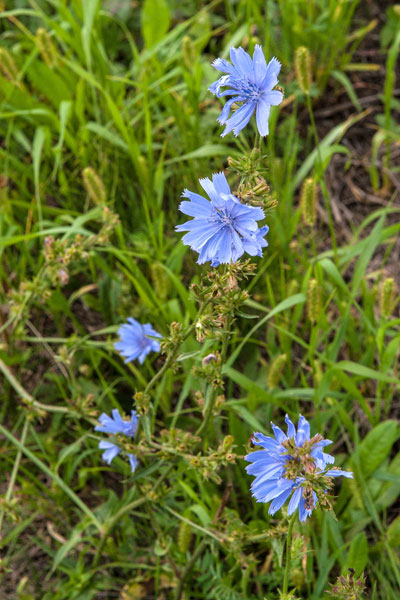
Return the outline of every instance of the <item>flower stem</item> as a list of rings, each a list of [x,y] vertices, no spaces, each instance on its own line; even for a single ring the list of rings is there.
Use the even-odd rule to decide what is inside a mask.
[[[218,388],[212,387],[209,383],[209,389],[208,398],[205,411],[204,418],[202,422],[195,435],[198,436],[207,430],[210,420],[212,416],[215,402],[217,396]],[[225,361],[231,332],[231,328],[233,320],[233,315],[228,313],[227,317],[226,328],[222,344],[220,366],[220,371],[221,373]]]
[[[161,369],[156,373],[147,385],[144,391],[144,394],[148,394],[150,390],[155,384],[162,376],[165,372],[171,365],[175,359],[180,347],[180,344],[177,344],[171,352],[168,357]],[[182,339],[182,343],[189,337],[195,328],[199,317],[200,317],[211,300],[211,298],[204,301],[200,306],[196,317],[186,331]]]
[[[293,526],[295,521],[296,515],[297,514],[293,514],[289,520],[287,536],[286,545],[286,560],[283,583],[283,587],[282,591],[283,595],[287,594],[288,590],[289,578],[291,559],[292,539]]]

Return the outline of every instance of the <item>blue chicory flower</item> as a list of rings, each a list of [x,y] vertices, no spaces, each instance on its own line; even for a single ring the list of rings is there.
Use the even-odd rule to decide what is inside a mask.
[[[271,59],[267,65],[263,52],[260,45],[256,45],[253,54],[253,60],[242,47],[230,49],[230,57],[233,65],[221,58],[217,58],[212,64],[218,71],[228,74],[221,77],[210,86],[209,90],[218,97],[233,96],[226,103],[218,119],[219,123],[227,125],[221,136],[223,137],[233,130],[236,136],[248,123],[252,115],[256,110],[256,121],[258,130],[261,136],[268,135],[268,122],[271,105],[279,105],[284,97],[281,91],[272,89],[279,83],[277,77],[280,71],[281,65],[275,57]],[[237,102],[244,103],[228,118],[232,104]],[[224,87],[229,87],[224,92],[220,89]]]
[[[217,266],[222,263],[236,262],[245,252],[252,256],[262,256],[262,248],[269,246],[264,237],[268,231],[268,226],[259,228],[257,222],[265,218],[265,214],[261,208],[243,204],[232,194],[225,176],[222,172],[212,175],[212,181],[208,178],[200,179],[199,182],[209,197],[211,201],[198,194],[185,189],[182,195],[191,201],[181,201],[179,210],[194,219],[176,227],[177,232],[187,231],[182,240],[184,244],[189,245],[191,249],[199,253],[198,265],[210,261],[213,267]]]
[[[95,430],[113,435],[121,434],[133,438],[135,435],[138,423],[137,411],[131,410],[131,420],[124,420],[117,409],[112,409],[112,418],[103,412],[99,419],[101,425],[96,425]],[[109,464],[120,453],[121,448],[112,442],[104,440],[100,440],[98,447],[104,451],[102,455],[103,460]],[[138,462],[136,458],[133,454],[128,453],[128,457],[132,472],[134,472],[137,466]]]
[[[125,359],[125,363],[138,359],[140,364],[143,364],[145,358],[151,351],[158,352],[160,349],[160,343],[148,337],[149,336],[162,338],[162,336],[148,323],[142,325],[133,318],[127,318],[128,324],[123,324],[118,330],[121,340],[113,345],[118,350]]]
[[[252,463],[246,467],[247,473],[256,476],[251,486],[252,494],[258,502],[266,503],[272,501],[268,511],[271,516],[279,510],[289,498],[288,515],[292,515],[298,508],[300,521],[305,521],[317,504],[318,498],[312,487],[312,481],[316,480],[316,476],[320,475],[322,484],[324,478],[342,476],[352,478],[353,473],[334,468],[330,470],[327,466],[334,463],[334,457],[324,452],[323,448],[333,442],[322,438],[319,434],[310,439],[310,426],[306,419],[300,415],[297,430],[287,414],[285,420],[288,427],[287,435],[278,427],[271,423],[275,438],[268,437],[260,433],[254,433],[254,443],[264,448],[246,455],[245,460]]]

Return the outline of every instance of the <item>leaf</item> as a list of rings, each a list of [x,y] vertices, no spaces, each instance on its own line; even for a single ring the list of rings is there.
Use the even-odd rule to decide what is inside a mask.
[[[170,23],[170,14],[167,2],[164,0],[145,0],[141,15],[141,24],[142,32],[145,42],[146,47],[149,48],[160,42],[168,30]]]
[[[343,567],[342,572],[344,575],[350,567],[355,570],[355,577],[358,578],[365,568],[368,562],[368,543],[365,532],[360,532],[357,536],[353,538],[347,556],[344,569]]]
[[[400,546],[400,516],[398,516],[390,525],[387,531],[387,536],[389,544],[392,547],[396,547]]]
[[[364,476],[367,477],[373,473],[389,455],[393,444],[396,440],[398,436],[398,426],[396,421],[392,420],[388,420],[377,425],[374,429],[369,432],[360,444],[359,449],[360,463]]]
[[[191,152],[165,161],[165,165],[183,161],[210,157],[211,156],[223,155],[224,157],[228,152],[234,156],[236,152],[227,146],[220,144],[206,144]]]
[[[350,361],[344,361],[346,360],[338,362],[335,366],[335,368],[366,378],[373,379],[389,383],[395,383],[399,384],[400,382],[397,378],[388,376],[375,370],[360,364]]]

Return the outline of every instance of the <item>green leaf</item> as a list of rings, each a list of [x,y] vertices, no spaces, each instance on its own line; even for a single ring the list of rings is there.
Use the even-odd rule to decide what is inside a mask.
[[[170,14],[167,2],[164,0],[145,0],[141,15],[141,22],[142,32],[145,42],[146,47],[149,48],[160,42],[168,30],[170,23]]]
[[[396,547],[400,546],[400,516],[398,516],[390,525],[387,531],[387,536],[389,544],[392,547]]]
[[[398,426],[396,421],[392,420],[388,420],[377,425],[374,429],[369,432],[360,444],[359,449],[360,463],[364,476],[367,477],[373,473],[389,455],[393,444],[396,440],[398,436]]]
[[[342,570],[342,573],[345,574],[349,568],[353,568],[355,571],[355,577],[358,577],[362,573],[366,566],[368,561],[368,543],[367,538],[365,532],[360,532],[357,536],[353,538],[347,556],[345,566]]]

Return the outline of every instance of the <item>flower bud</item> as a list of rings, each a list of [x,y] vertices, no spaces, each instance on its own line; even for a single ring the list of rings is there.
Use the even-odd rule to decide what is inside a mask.
[[[320,316],[321,310],[321,292],[319,284],[316,279],[310,279],[308,283],[307,296],[307,313],[308,317],[312,323],[318,322]]]
[[[304,224],[309,226],[313,226],[316,220],[317,194],[317,186],[316,182],[314,178],[307,178],[303,183],[301,194],[301,199],[300,204],[302,217]]]
[[[82,172],[83,182],[87,192],[91,199],[97,204],[104,204],[106,201],[106,193],[104,185],[100,177],[92,167],[86,167]]]
[[[295,66],[297,81],[300,88],[305,94],[309,94],[311,86],[312,81],[311,66],[311,59],[310,54],[308,48],[304,46],[301,46],[296,49],[295,56]]]
[[[386,278],[382,283],[380,287],[379,306],[379,310],[381,317],[385,319],[389,319],[392,315],[394,307],[396,294],[396,286],[393,278]]]
[[[278,384],[287,359],[287,354],[281,354],[275,358],[270,367],[267,378],[267,384],[270,389],[275,388]]]

